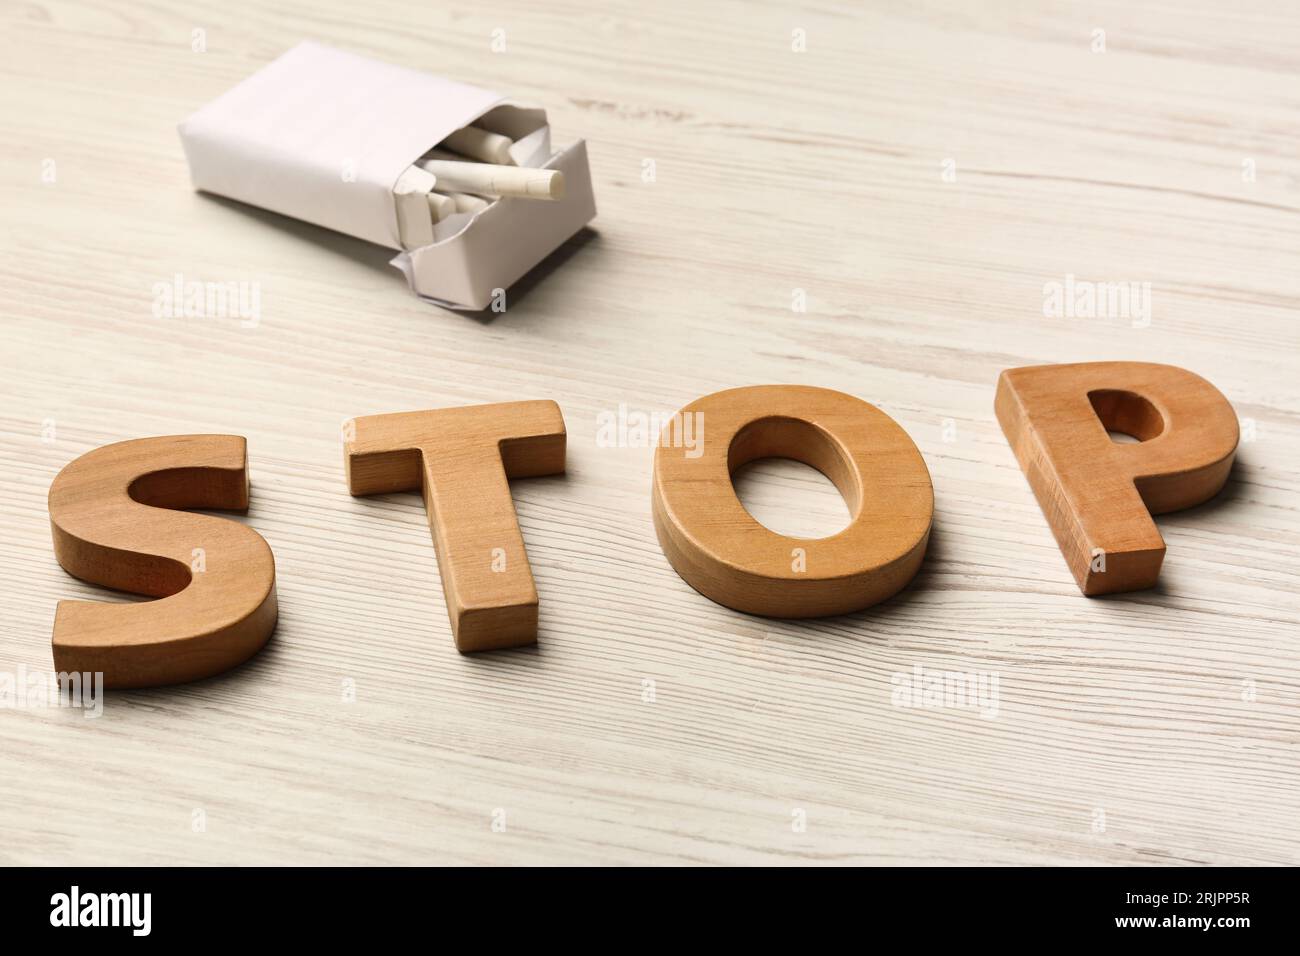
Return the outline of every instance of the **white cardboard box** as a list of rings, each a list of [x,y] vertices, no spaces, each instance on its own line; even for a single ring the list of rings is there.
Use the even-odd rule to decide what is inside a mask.
[[[552,154],[545,111],[506,100],[496,93],[304,41],[185,120],[179,129],[195,188],[261,207],[400,251],[391,263],[404,273],[415,294],[454,308],[484,309],[492,302],[495,290],[507,288],[592,219],[596,213],[584,140]],[[517,164],[558,169],[565,174],[565,195],[561,200],[498,199],[476,213],[457,213],[434,225],[434,244],[402,253],[392,189],[401,172],[452,132],[473,122],[516,140],[512,152]]]

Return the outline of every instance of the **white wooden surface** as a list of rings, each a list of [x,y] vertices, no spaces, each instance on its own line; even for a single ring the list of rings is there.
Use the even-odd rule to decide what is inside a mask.
[[[53,561],[44,494],[62,465],[102,443],[155,434],[228,431],[248,436],[255,485],[249,521],[277,557],[282,621],[267,651],[237,672],[192,686],[112,695],[98,721],[64,709],[0,710],[0,863],[1294,863],[1300,861],[1300,667],[1297,663],[1297,306],[1300,302],[1300,12],[1290,3],[903,4],[444,4],[308,2],[145,5],[35,1],[0,13],[0,128],[4,197],[0,444],[1,669],[49,668],[53,606],[62,597],[128,600],[73,581]],[[191,192],[174,126],[181,118],[305,36],[545,104],[560,142],[589,140],[600,210],[594,233],[557,255],[491,321],[444,312],[413,299],[382,249]],[[650,527],[648,449],[598,447],[597,416],[619,407],[668,412],[713,389],[777,381],[841,388],[879,404],[913,435],[933,472],[938,520],[928,562],[913,586],[883,607],[845,618],[790,624],[742,616],[700,598],[667,567]],[[993,416],[994,379],[1005,366],[1099,359],[1160,360],[1211,378],[1255,431],[1218,501],[1160,521],[1169,549],[1160,589],[1098,601],[1080,597]],[[454,651],[419,497],[352,500],[344,487],[338,424],[354,414],[533,398],[557,399],[570,431],[568,476],[514,484],[543,607],[537,649],[466,659]],[[760,467],[742,483],[755,512],[783,530],[834,530],[844,511],[829,484],[799,468]],[[262,320],[154,318],[152,285],[174,277],[260,282]],[[1066,277],[1152,283],[1152,321],[1044,317],[1043,285]],[[915,667],[997,673],[998,713],[894,707],[891,678]]]

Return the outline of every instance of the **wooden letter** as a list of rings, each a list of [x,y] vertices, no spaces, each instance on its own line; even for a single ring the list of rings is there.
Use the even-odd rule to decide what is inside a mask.
[[[565,469],[566,433],[561,411],[554,401],[527,401],[361,417],[353,420],[351,440],[345,442],[345,463],[349,491],[356,496],[423,490],[456,646],[462,653],[527,645],[536,642],[538,600],[507,479],[558,474]]]
[[[204,515],[179,513],[169,509],[200,508],[245,511],[250,503],[245,438],[227,435],[190,435],[140,439],[107,445],[79,457],[58,473],[49,491],[49,510],[56,558],[65,571],[92,583],[163,600],[129,604],[61,600],[57,606],[53,636],[53,654],[56,671],[103,672],[105,688],[125,688],[177,683],[218,674],[248,659],[266,643],[277,621],[274,557],[263,537],[235,521]]]
[[[1166,549],[1152,516],[1200,504],[1220,491],[1230,470],[1238,440],[1238,423],[1231,405],[1213,385],[1191,372],[1168,365],[1133,362],[1100,362],[1015,368],[1001,372],[995,402],[996,414],[1074,576],[1085,596],[1144,589],[1155,585]],[[1108,430],[1132,435],[1140,443],[1119,445],[1108,436]]]
[[[787,618],[821,616],[856,611],[891,597],[913,579],[924,557],[933,515],[933,494],[928,470],[916,446],[898,424],[871,404],[837,391],[805,386],[759,386],[733,389],[704,396],[684,408],[665,428],[655,455],[652,507],[657,536],[668,561],[687,583],[716,602],[744,612]],[[785,457],[816,467],[834,483],[847,502],[853,520],[845,530],[824,539],[798,539],[777,534],[757,522],[737,499],[730,475],[754,459]],[[677,440],[693,434],[694,442]]]

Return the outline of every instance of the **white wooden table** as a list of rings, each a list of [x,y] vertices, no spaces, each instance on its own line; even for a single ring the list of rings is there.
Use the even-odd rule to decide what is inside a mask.
[[[1300,11],[1284,1],[1238,9],[1211,2],[1005,5],[599,3],[413,5],[408,3],[65,4],[40,1],[6,8],[0,29],[4,226],[0,415],[1,669],[49,669],[53,609],[60,598],[131,599],[73,581],[53,560],[44,495],[61,466],[102,443],[151,435],[220,431],[248,436],[254,485],[249,522],[277,555],[282,621],[266,651],[235,673],[188,686],[111,695],[99,720],[62,708],[0,710],[0,863],[1300,863],[1297,308],[1300,303]],[[589,140],[600,212],[594,228],[511,293],[509,311],[487,321],[420,304],[379,248],[191,191],[175,123],[304,36],[510,93],[546,106],[559,142]],[[861,615],[780,623],[733,613],[695,594],[666,564],[649,520],[650,450],[597,444],[601,413],[675,410],[696,396],[735,385],[783,382],[839,388],[880,405],[914,436],[935,479],[937,522],[927,564],[903,595]],[[1234,403],[1248,435],[1228,487],[1214,503],[1159,520],[1169,548],[1159,589],[1099,600],[1081,598],[993,415],[994,380],[1003,367],[1105,358],[1170,362],[1206,375]],[[558,400],[569,427],[568,475],[513,484],[543,607],[538,648],[470,658],[455,653],[419,496],[353,500],[344,489],[339,422],[356,414],[535,398]],[[754,513],[781,531],[826,534],[845,521],[844,506],[828,482],[801,466],[753,469],[740,484]],[[261,318],[154,318],[152,286],[180,274],[187,280],[260,282]],[[998,675],[998,713],[894,706],[892,681],[917,667]],[[1150,282],[1150,318],[1045,316],[1045,283]]]

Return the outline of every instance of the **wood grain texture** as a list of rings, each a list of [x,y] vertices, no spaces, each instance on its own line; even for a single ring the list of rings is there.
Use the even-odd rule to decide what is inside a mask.
[[[60,467],[95,446],[146,435],[214,432],[247,436],[254,493],[246,519],[275,550],[281,617],[275,636],[249,664],[208,682],[112,695],[98,720],[65,709],[0,710],[0,862],[1261,863],[1300,863],[1300,664],[1297,660],[1300,407],[1295,390],[1300,289],[1299,15],[1291,3],[900,4],[537,4],[282,3],[77,4],[36,1],[0,13],[0,148],[5,196],[0,413],[1,667],[50,667],[50,624],[58,600],[106,596],[62,572],[51,551],[45,495]],[[382,249],[191,192],[175,124],[306,35],[369,55],[489,87],[546,106],[558,143],[587,138],[600,212],[594,226],[511,293],[505,314],[462,317],[414,300]],[[884,410],[916,440],[934,480],[936,520],[923,569],[902,595],[858,615],[790,622],[745,616],[703,599],[673,572],[655,540],[648,498],[653,450],[633,431],[612,446],[598,436],[618,410],[669,413],[713,390],[770,382],[804,383],[855,394]],[[992,411],[997,377],[1007,367],[1100,360],[1156,361],[1195,370],[1225,394],[1242,421],[1242,443],[1224,492],[1206,505],[1157,518],[1169,554],[1154,590],[1082,599]],[[542,604],[535,648],[466,657],[454,650],[420,496],[349,497],[340,466],[340,424],[356,415],[541,398],[558,401],[569,429],[567,474],[515,483],[516,508]],[[783,530],[844,522],[840,496],[801,470],[754,467],[741,495]],[[1066,280],[1151,283],[1149,317],[1044,315],[1044,286]],[[900,692],[916,669],[999,675],[999,709],[909,706]],[[257,320],[154,309],[178,273],[186,281],[260,282]]]
[[[913,579],[923,560],[933,518],[933,492],[929,473],[913,441],[886,414],[849,394],[807,386],[769,385],[732,389],[698,398],[673,416],[659,435],[654,462],[652,513],[658,540],[673,568],[692,586],[711,599],[739,611],[782,618],[820,617],[856,612],[891,597]],[[831,536],[807,538],[778,535],[758,522],[737,497],[731,476],[746,464],[763,459],[786,459],[807,463],[832,481],[852,512],[848,527]]]
[[[59,601],[52,638],[54,670],[62,672],[103,673],[103,686],[109,689],[148,687],[189,681],[217,675],[247,660],[265,645],[275,627],[277,612],[274,558],[264,538],[245,526],[212,516],[176,513],[175,509],[209,508],[245,512],[250,499],[245,439],[234,435],[177,435],[116,442],[84,454],[61,470],[49,489],[49,511],[55,557],[65,570],[86,582],[159,599],[129,606],[87,601]]]
[[[1224,488],[1239,440],[1239,425],[1233,407],[1213,385],[1190,371],[1156,363],[1101,362],[1034,366],[1005,370],[999,377],[995,406],[998,419],[1046,516],[1067,563],[1082,592],[1090,596],[1139,590],[1156,585],[1167,548],[1151,516],[1203,504]],[[1130,436],[1134,442],[1118,444],[1108,432]]]
[[[565,466],[566,432],[561,411],[553,401],[530,401],[364,416],[345,425],[344,459],[349,492],[357,496],[413,491],[422,492],[435,548],[454,640],[459,651],[472,652],[525,646],[536,643],[539,601],[511,495],[509,479],[561,475]]]

